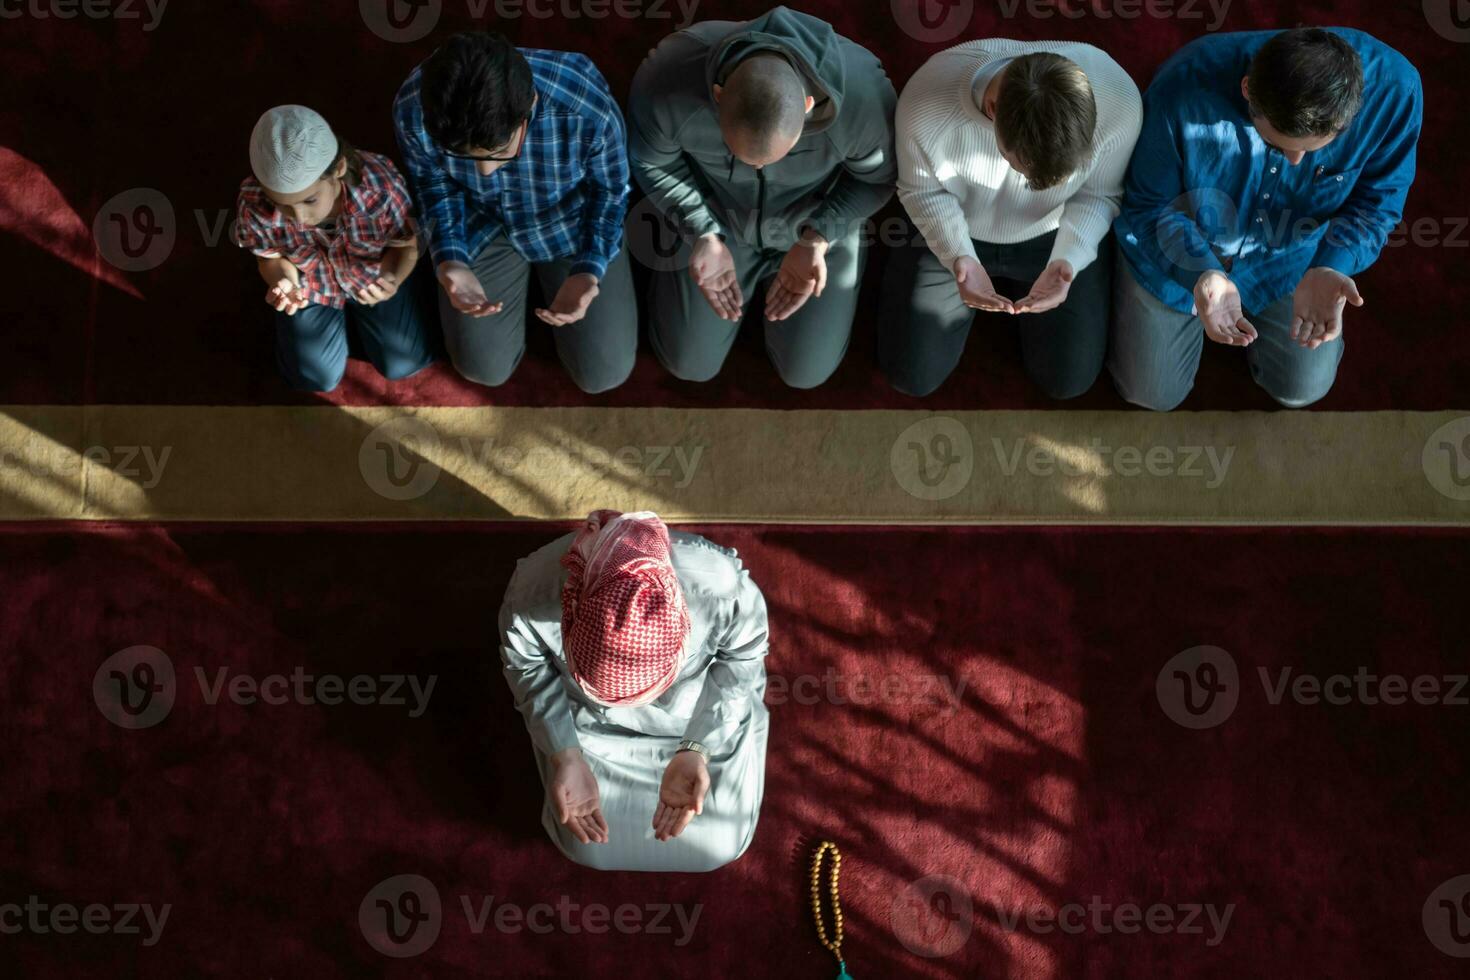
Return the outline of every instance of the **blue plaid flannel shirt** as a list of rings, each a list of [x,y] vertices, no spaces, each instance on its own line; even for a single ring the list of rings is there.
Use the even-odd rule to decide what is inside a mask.
[[[396,130],[434,262],[458,261],[468,265],[497,235],[504,233],[520,256],[533,263],[572,258],[571,274],[589,273],[601,278],[621,247],[630,189],[625,122],[604,78],[585,54],[519,49],[530,65],[538,98],[519,157],[487,177],[480,176],[474,162],[448,156],[426,133],[420,97],[421,67],[414,70],[399,91],[395,105]]]

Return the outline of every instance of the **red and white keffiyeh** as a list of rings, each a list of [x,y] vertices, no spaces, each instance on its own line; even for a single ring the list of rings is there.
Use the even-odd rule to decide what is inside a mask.
[[[671,544],[667,526],[652,512],[625,514],[608,509],[590,513],[561,563],[570,571],[562,593],[562,635],[565,652],[574,677],[590,697],[603,704],[622,707],[644,705],[656,699],[672,685],[682,664],[690,622],[687,605],[671,561]]]

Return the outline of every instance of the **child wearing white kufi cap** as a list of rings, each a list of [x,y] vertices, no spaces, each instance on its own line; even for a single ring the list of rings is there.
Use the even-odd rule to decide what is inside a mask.
[[[433,360],[423,276],[410,278],[420,255],[406,183],[388,157],[359,151],[339,138],[323,116],[306,106],[286,105],[267,110],[256,125],[248,148],[253,176],[241,183],[233,240],[256,255],[258,270],[269,288],[265,300],[274,311],[279,369],[294,388],[330,392],[340,381],[347,367],[350,331],[356,331],[359,346],[382,375],[394,380],[415,374]]]
[[[281,195],[294,195],[306,190],[323,177],[337,160],[340,144],[330,126],[320,114],[305,106],[287,105],[270,110],[261,117],[252,135],[250,151],[252,170],[262,186]]]

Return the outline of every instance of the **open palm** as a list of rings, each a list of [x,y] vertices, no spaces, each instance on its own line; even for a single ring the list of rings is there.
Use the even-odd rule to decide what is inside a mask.
[[[606,843],[608,839],[608,828],[600,807],[600,793],[596,778],[586,761],[579,758],[561,765],[554,776],[549,792],[559,822],[565,825],[583,843]]]
[[[653,819],[656,840],[664,841],[679,836],[694,818],[702,812],[704,799],[710,785],[708,769],[703,757],[698,752],[684,751],[676,754],[665,771],[660,788],[660,800]]]

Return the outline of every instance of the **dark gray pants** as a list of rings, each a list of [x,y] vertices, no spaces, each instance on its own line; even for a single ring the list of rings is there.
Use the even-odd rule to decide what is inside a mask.
[[[572,264],[571,258],[533,264],[522,258],[504,236],[497,237],[474,260],[471,266],[490,301],[504,303],[501,313],[477,319],[455,311],[443,289],[439,287],[439,305],[447,349],[458,372],[470,381],[492,387],[504,384],[513,374],[525,352],[530,272],[533,268],[548,305],[566,279]],[[599,285],[600,290],[582,321],[554,328],[536,319],[533,326],[552,331],[558,353],[574,382],[586,393],[601,393],[620,386],[631,373],[636,358],[638,327],[636,297],[626,248],[612,261]]]
[[[1060,307],[1044,313],[1016,315],[975,311],[963,303],[953,271],[944,267],[911,226],[911,244],[893,250],[884,283],[879,328],[879,360],[891,384],[900,391],[919,398],[936,391],[958,366],[972,325],[977,321],[986,329],[1016,329],[1019,334],[1024,367],[1029,377],[1052,399],[1070,399],[1088,392],[1101,372],[1107,348],[1113,252],[1110,236],[1099,246],[1099,259],[1075,277],[1067,299]],[[974,242],[978,257],[1000,294],[1014,301],[1026,296],[1049,262],[1055,232],[1023,243],[1008,245]]]
[[[807,389],[820,385],[835,372],[848,348],[866,254],[861,244],[861,229],[833,243],[826,254],[828,281],[822,296],[813,298],[784,322],[765,321],[765,341],[768,354],[781,379],[792,388]],[[686,268],[655,272],[652,278],[650,310],[650,340],[659,359],[670,372],[682,380],[708,381],[718,374],[738,335],[740,324],[721,319],[711,307]],[[730,235],[725,241],[733,256],[746,311],[758,303],[787,252],[777,249],[759,250]]]

